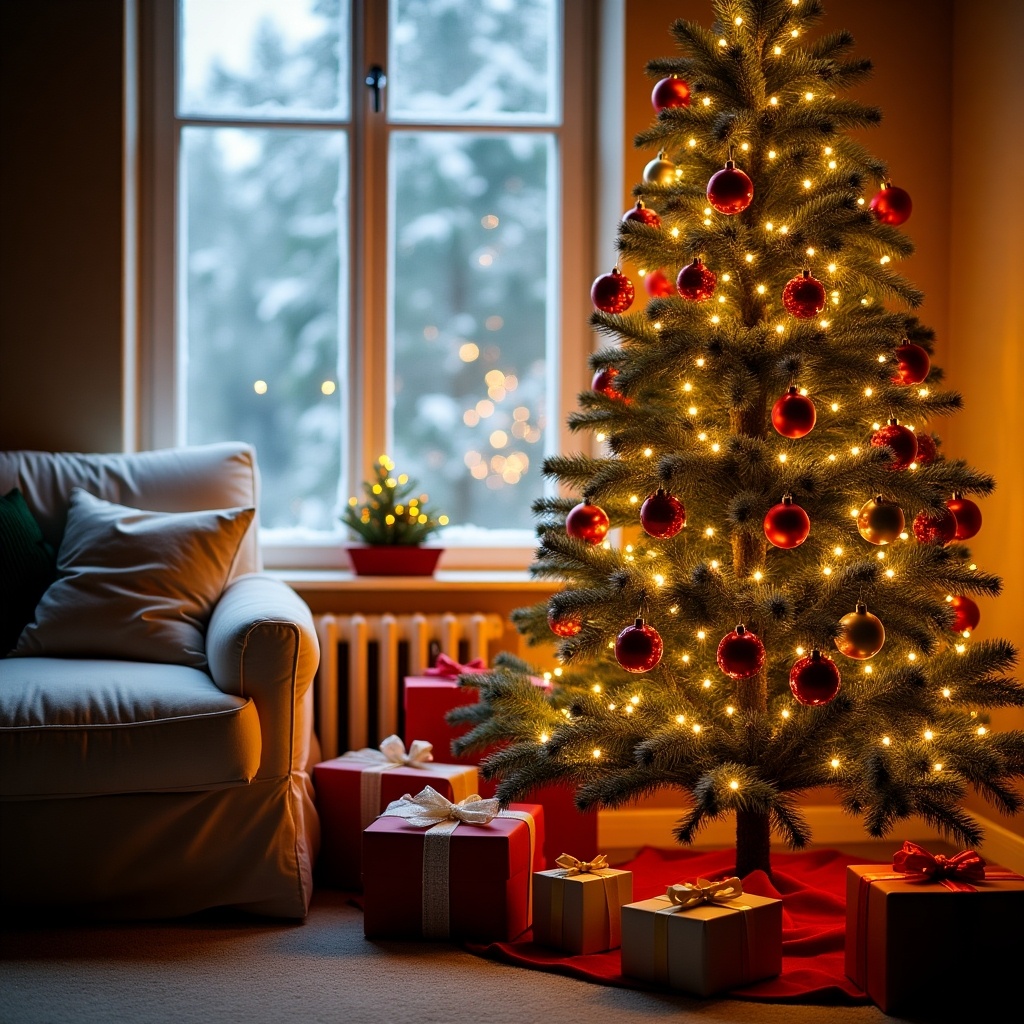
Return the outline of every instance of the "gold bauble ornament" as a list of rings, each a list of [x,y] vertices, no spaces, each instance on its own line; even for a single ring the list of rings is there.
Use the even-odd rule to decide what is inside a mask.
[[[864,602],[858,602],[855,611],[847,614],[839,621],[840,631],[834,642],[840,652],[851,659],[862,660],[870,659],[881,650],[885,640],[885,631],[882,623],[878,617],[868,611]]]
[[[654,184],[667,185],[674,184],[678,180],[676,164],[667,159],[666,151],[662,150],[655,159],[651,160],[644,168],[643,177],[646,182]]]
[[[901,509],[896,503],[885,500],[880,494],[866,503],[860,510],[857,517],[857,526],[862,537],[873,544],[880,545],[890,543],[898,539],[905,529],[905,518]]]

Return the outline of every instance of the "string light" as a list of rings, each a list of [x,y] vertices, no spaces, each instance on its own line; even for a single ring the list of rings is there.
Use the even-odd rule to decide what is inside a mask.
[[[738,780],[732,779],[729,784],[730,789],[734,790],[734,791],[739,789],[739,784]]]
[[[550,738],[548,733],[544,732],[540,734],[539,739],[540,743],[544,744],[548,742]]]

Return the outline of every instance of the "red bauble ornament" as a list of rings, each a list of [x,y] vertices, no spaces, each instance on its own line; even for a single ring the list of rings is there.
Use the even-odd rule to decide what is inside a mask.
[[[878,653],[884,644],[885,634],[883,625],[877,617],[868,611],[864,602],[858,602],[855,611],[848,614],[840,620],[840,632],[834,642],[840,652],[851,659],[866,660]]]
[[[624,312],[632,304],[634,296],[634,286],[628,277],[623,275],[616,266],[609,274],[599,276],[592,284],[591,293],[591,298],[595,308],[607,313],[616,314]]]
[[[788,438],[798,438],[806,436],[814,427],[816,420],[816,411],[813,403],[806,395],[801,395],[795,386],[791,386],[786,394],[780,397],[774,404],[771,415],[773,425],[777,432]]]
[[[841,675],[833,660],[815,648],[810,654],[802,658],[793,665],[789,678],[790,689],[798,702],[808,706],[820,706],[828,703],[838,694],[841,684]]]
[[[550,628],[557,636],[565,638],[577,635],[582,629],[582,621],[577,615],[570,613],[556,614],[555,609],[550,608],[547,613],[547,620]]]
[[[591,387],[594,391],[602,394],[609,398],[624,401],[628,401],[625,397],[614,385],[614,379],[619,375],[619,369],[610,366],[599,370],[593,375]]]
[[[927,377],[930,371],[930,358],[927,352],[922,346],[906,342],[896,348],[895,353],[898,363],[896,374],[892,378],[894,383],[909,385],[922,383]]]
[[[636,205],[632,208],[624,213],[621,219],[624,222],[634,221],[645,224],[649,226],[657,228],[661,226],[661,218],[656,212],[646,207],[643,200],[638,200]]]
[[[857,521],[858,530],[863,538],[876,545],[891,543],[900,537],[905,528],[905,518],[901,508],[895,503],[886,500],[879,495],[865,503],[858,514]]]
[[[705,301],[713,295],[717,281],[716,275],[705,266],[699,258],[695,258],[692,263],[682,268],[677,278],[676,287],[681,296],[689,300],[698,302]]]
[[[782,297],[783,306],[794,317],[800,319],[812,319],[824,309],[826,302],[825,288],[818,280],[812,277],[809,270],[804,270],[801,275],[790,280],[785,286]]]
[[[604,510],[588,501],[585,501],[576,505],[568,514],[566,520],[566,530],[569,536],[582,540],[593,545],[599,544],[605,537],[609,529],[610,521]]]
[[[644,287],[648,295],[653,298],[658,298],[671,296],[676,291],[671,281],[660,268],[646,274],[643,279]]]
[[[969,499],[963,498],[959,492],[954,492],[952,498],[945,503],[955,517],[957,523],[954,540],[962,541],[974,537],[980,530],[982,523],[981,511],[977,504]]]
[[[917,439],[913,431],[906,427],[899,424],[897,419],[891,418],[886,425],[878,429],[872,436],[870,442],[872,446],[881,447],[888,447],[893,453],[893,459],[890,466],[894,470],[904,470],[913,463],[917,454]]]
[[[626,627],[618,635],[615,642],[615,657],[620,666],[629,672],[640,673],[649,671],[660,663],[663,652],[663,641],[657,631],[638,617],[634,625]]]
[[[663,185],[670,185],[678,181],[677,169],[676,165],[668,159],[665,151],[660,151],[657,157],[648,162],[643,171],[643,179],[649,183]]]
[[[747,631],[744,625],[740,624],[720,641],[717,651],[717,662],[722,672],[733,679],[747,678],[756,674],[762,668],[765,658],[765,650],[761,641],[754,633]]]
[[[791,549],[797,547],[805,541],[810,533],[811,525],[809,518],[804,510],[793,502],[792,495],[787,494],[780,503],[771,508],[766,515],[763,524],[764,532],[768,540],[773,546],[783,549]]]
[[[951,511],[945,509],[936,516],[931,516],[922,511],[915,516],[912,527],[915,538],[921,543],[947,544],[954,539],[957,527],[957,520]]]
[[[683,79],[674,76],[664,78],[657,82],[652,91],[651,100],[655,111],[659,113],[663,110],[674,107],[688,107],[690,103],[690,95],[691,91],[688,83]]]
[[[664,539],[674,536],[686,525],[686,511],[682,502],[675,496],[660,488],[648,497],[641,506],[640,519],[644,530],[651,536]]]
[[[880,191],[873,198],[870,203],[870,209],[880,223],[892,226],[902,225],[910,216],[912,211],[912,201],[910,195],[903,189],[884,182]]]
[[[961,633],[974,631],[980,623],[980,610],[975,602],[967,596],[955,595],[947,599],[954,611],[955,617],[952,627],[953,631]]]
[[[708,182],[706,194],[710,205],[718,212],[729,215],[740,213],[750,205],[754,194],[754,187],[750,178],[741,170],[736,168],[732,160],[728,160],[724,168],[715,173]]]
[[[928,465],[935,461],[937,454],[937,450],[934,438],[930,434],[923,433],[915,435],[918,447],[915,460],[919,466]]]

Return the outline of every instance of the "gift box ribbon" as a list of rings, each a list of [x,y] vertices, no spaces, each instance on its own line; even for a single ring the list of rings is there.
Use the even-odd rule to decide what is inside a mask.
[[[736,875],[719,881],[698,878],[695,883],[682,883],[668,886],[665,895],[656,898],[669,901],[670,905],[655,912],[654,929],[654,966],[657,980],[666,984],[670,983],[668,948],[668,919],[671,915],[707,905],[712,905],[743,913],[740,948],[741,976],[744,982],[750,977],[750,949],[753,942],[751,917],[744,912],[752,910],[751,906],[739,902],[737,897],[743,894],[742,882]]]
[[[462,664],[441,652],[438,656],[434,667],[424,669],[422,675],[452,679],[458,678],[460,675],[485,672],[489,670],[485,662],[480,658],[474,659],[466,664]]]
[[[936,883],[949,890],[956,893],[978,892],[977,887],[970,883],[978,881],[1024,880],[1024,877],[1014,872],[987,870],[985,861],[973,850],[962,851],[951,857],[933,854],[925,848],[911,841],[904,841],[903,846],[893,855],[893,871],[869,872],[861,875],[858,890],[855,965],[855,982],[867,992],[868,935],[868,896],[871,884],[880,881],[903,881],[927,884]]]
[[[515,818],[527,823],[530,839],[527,896],[527,924],[531,924],[532,894],[532,869],[536,839],[534,818],[528,811],[502,810],[496,798],[483,799],[476,793],[457,803],[450,801],[431,787],[427,786],[414,797],[408,794],[389,804],[382,815],[401,817],[414,827],[425,828],[422,869],[422,933],[424,937],[442,939],[450,936],[449,839],[460,824],[478,826],[486,825],[496,817]]]
[[[603,873],[611,869],[606,855],[600,854],[590,861],[584,861],[564,852],[556,859],[556,863],[562,870],[562,877],[576,877],[590,873],[601,878],[606,906],[604,919],[603,940],[606,949],[616,949],[621,943],[621,918],[617,884],[614,875]],[[557,885],[552,888],[549,912],[549,933],[555,946],[562,946],[565,930],[564,914],[565,910],[564,889]]]
[[[378,749],[368,747],[342,754],[342,760],[365,764],[360,780],[360,796],[361,828],[365,829],[380,814],[381,790],[381,774],[392,769],[403,767],[429,771],[436,770],[433,765],[432,743],[415,739],[407,750],[401,737],[392,735],[382,741]],[[453,793],[458,798],[469,796],[469,777],[452,779]]]

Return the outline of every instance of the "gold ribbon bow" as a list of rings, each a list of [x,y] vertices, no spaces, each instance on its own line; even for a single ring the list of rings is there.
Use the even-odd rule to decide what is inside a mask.
[[[556,860],[556,864],[564,870],[565,876],[573,876],[579,874],[599,874],[610,867],[606,855],[600,854],[590,861],[583,861],[567,853],[563,853]]]
[[[673,884],[667,887],[666,896],[673,905],[681,909],[718,902],[725,902],[736,898],[743,893],[742,881],[736,875],[722,880],[714,882],[704,878],[698,878],[696,883]]]
[[[496,798],[483,799],[476,793],[457,803],[452,802],[431,787],[427,786],[414,797],[408,794],[388,804],[382,815],[401,817],[417,828],[429,828],[445,822],[485,825],[499,814],[500,803]]]

